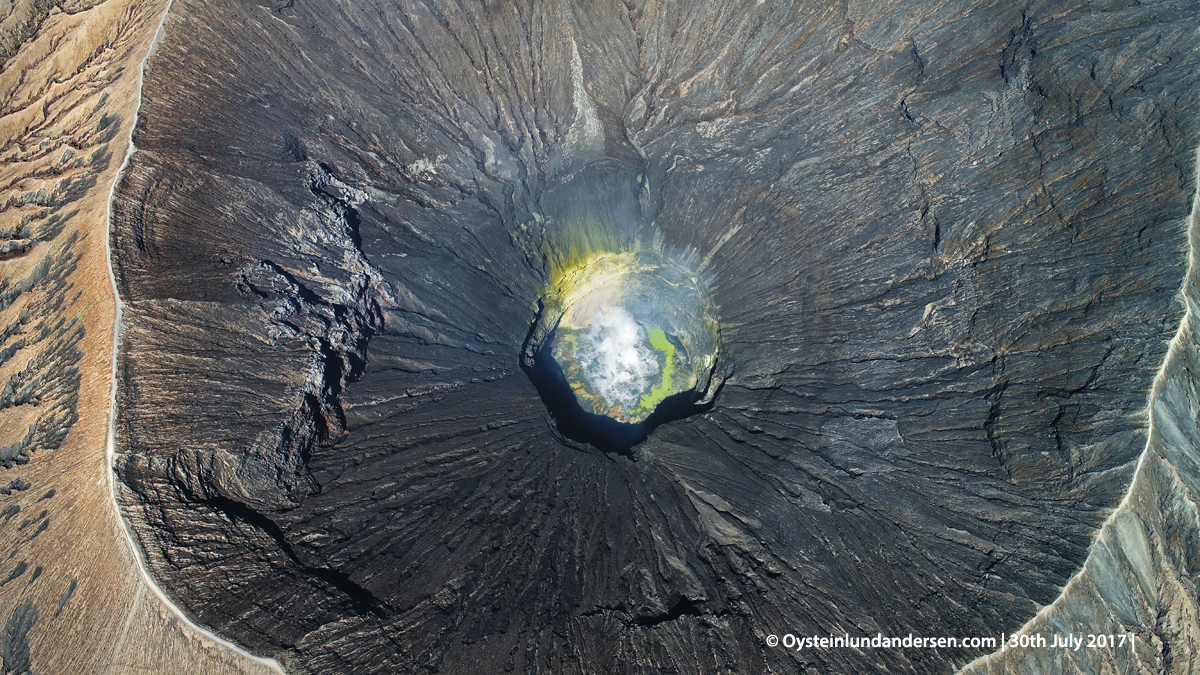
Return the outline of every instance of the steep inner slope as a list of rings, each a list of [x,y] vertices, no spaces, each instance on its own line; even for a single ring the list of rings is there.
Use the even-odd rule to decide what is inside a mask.
[[[1193,182],[1197,10],[1183,1],[1136,5],[843,4],[711,3],[604,5],[565,2],[474,5],[433,1],[337,6],[181,2],[147,72],[136,146],[115,200],[114,261],[126,311],[120,367],[118,462],[123,507],[166,591],[203,623],[302,672],[506,671],[583,672],[755,672],[804,664],[836,672],[944,672],[978,655],[975,651],[788,653],[763,647],[766,632],[988,635],[1020,626],[1080,568],[1097,527],[1124,493],[1145,440],[1144,398],[1179,320],[1178,291]],[[577,443],[557,427],[519,361],[545,288],[573,242],[604,251],[615,239],[692,252],[712,278],[721,321],[721,387],[707,412],[661,425],[626,455]],[[579,238],[581,221],[598,222],[612,237]]]

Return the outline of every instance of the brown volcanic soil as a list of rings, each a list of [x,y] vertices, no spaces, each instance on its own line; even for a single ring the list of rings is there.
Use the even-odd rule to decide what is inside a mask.
[[[0,647],[5,673],[31,667],[33,673],[264,673],[272,670],[206,638],[165,605],[140,571],[112,502],[107,452],[115,300],[109,275],[106,246],[109,193],[124,157],[138,99],[139,70],[166,7],[161,1],[109,0],[101,2],[17,2],[0,23],[0,214],[3,290],[0,295],[0,383],[8,384],[0,398],[0,514]]]

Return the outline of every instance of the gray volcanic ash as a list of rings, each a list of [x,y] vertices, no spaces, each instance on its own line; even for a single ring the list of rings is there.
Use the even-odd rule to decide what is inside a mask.
[[[789,651],[764,647],[765,634],[995,635],[1020,628],[1080,570],[1101,524],[1126,493],[1147,438],[1146,397],[1178,325],[1197,144],[1198,10],[1191,2],[1002,4],[717,2],[245,2],[177,0],[146,75],[135,147],[114,202],[113,260],[126,310],[119,374],[118,459],[122,507],[165,591],[202,624],[301,673],[950,672],[985,649]],[[708,276],[721,345],[704,408],[663,421],[617,453],[559,426],[521,365],[546,292],[572,264],[636,247],[687,252]],[[637,400],[661,382],[669,349],[659,346]]]

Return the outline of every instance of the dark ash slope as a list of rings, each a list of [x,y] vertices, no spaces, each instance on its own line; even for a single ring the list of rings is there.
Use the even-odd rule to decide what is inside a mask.
[[[731,672],[943,673],[977,655],[975,651],[788,652],[763,646],[766,633],[989,635],[1020,626],[1078,569],[1095,528],[1123,494],[1144,441],[1146,392],[1177,322],[1197,128],[1198,10],[1192,2],[893,3],[683,2],[247,2],[176,0],[165,37],[148,67],[136,147],[117,199],[113,253],[127,320],[120,367],[119,460],[123,506],[167,592],[202,623],[301,672],[594,673]],[[627,458],[570,443],[559,435],[518,361],[547,272],[546,247],[582,204],[601,204],[636,230],[707,259],[716,278],[729,378],[710,412],[660,427]]]

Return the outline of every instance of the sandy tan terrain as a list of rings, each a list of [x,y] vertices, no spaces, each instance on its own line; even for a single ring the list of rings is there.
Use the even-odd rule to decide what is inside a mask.
[[[0,379],[8,383],[0,399],[0,479],[0,538],[8,553],[0,557],[0,620],[6,623],[0,642],[5,672],[66,673],[247,673],[275,671],[213,641],[179,617],[145,581],[113,505],[107,455],[115,304],[106,251],[109,194],[125,157],[138,101],[140,69],[167,7],[161,0],[109,0],[94,4],[68,3],[40,16],[34,3],[17,3],[0,22],[0,58],[12,53],[0,74],[0,139],[0,276],[8,283],[0,284]]]

